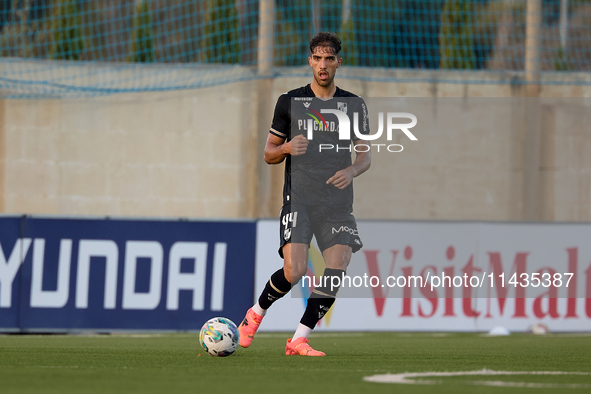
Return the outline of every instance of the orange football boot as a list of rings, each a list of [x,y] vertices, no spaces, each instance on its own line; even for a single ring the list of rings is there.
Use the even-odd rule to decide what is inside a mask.
[[[308,339],[301,337],[293,341],[290,339],[287,340],[286,349],[286,355],[291,355],[314,356],[325,356],[325,353],[313,349],[308,343]]]
[[[240,336],[240,345],[245,348],[249,347],[253,340],[254,336],[262,321],[263,316],[259,315],[250,308],[247,312],[245,317],[241,324],[239,325],[238,329]]]

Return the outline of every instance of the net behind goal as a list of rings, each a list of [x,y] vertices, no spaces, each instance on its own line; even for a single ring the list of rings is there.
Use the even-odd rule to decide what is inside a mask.
[[[12,98],[89,97],[111,93],[184,89],[216,85],[260,77],[261,62],[270,62],[272,75],[297,76],[306,74],[308,40],[318,31],[335,31],[342,39],[344,64],[351,67],[345,77],[372,79],[379,78],[424,81],[438,79],[451,82],[504,83],[533,82],[525,76],[527,59],[534,59],[534,77],[545,83],[591,84],[591,3],[587,0],[368,0],[274,0],[0,0],[0,89],[3,96]],[[407,73],[376,77],[373,69],[404,70],[440,70],[438,73]],[[533,41],[538,52],[531,56],[525,48]],[[540,27],[533,36],[526,34],[532,23]],[[260,29],[264,24],[273,26],[272,30]]]

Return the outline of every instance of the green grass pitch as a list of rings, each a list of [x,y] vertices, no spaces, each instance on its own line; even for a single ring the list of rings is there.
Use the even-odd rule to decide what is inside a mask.
[[[310,337],[312,346],[326,352],[328,357],[284,356],[284,347],[288,334],[274,333],[259,333],[249,349],[240,349],[232,356],[225,358],[212,358],[200,348],[197,334],[111,335],[77,336],[55,335],[0,335],[0,393],[196,393],[219,392],[254,393],[440,393],[584,393],[591,393],[591,337],[584,334],[551,334],[543,336],[516,334],[506,337],[488,337],[481,334],[379,333],[315,333]],[[413,372],[475,371],[484,369],[502,371],[558,371],[579,373],[563,375],[453,376],[413,378],[434,383],[404,384],[364,382],[363,377],[379,374]],[[495,381],[496,386],[483,385],[482,381]]]

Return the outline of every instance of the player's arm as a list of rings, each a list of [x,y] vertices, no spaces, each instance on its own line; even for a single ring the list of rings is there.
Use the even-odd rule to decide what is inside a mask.
[[[342,170],[336,172],[327,182],[327,184],[331,184],[340,189],[344,189],[352,182],[353,178],[360,175],[369,169],[371,164],[371,149],[366,152],[356,152],[356,159],[352,165]],[[357,146],[359,144],[363,144],[363,140],[357,140],[353,143]]]
[[[269,164],[279,164],[289,155],[297,156],[302,155],[306,152],[309,141],[302,135],[298,135],[288,142],[285,142],[285,139],[277,136],[271,133],[269,133],[264,152],[264,160]]]
[[[286,94],[282,94],[279,98],[276,104],[272,124],[268,136],[264,152],[264,160],[269,164],[276,164],[280,163],[289,155],[295,156],[304,154],[307,150],[308,142],[302,135],[296,136],[290,139],[290,117],[289,108],[291,104],[291,98]]]

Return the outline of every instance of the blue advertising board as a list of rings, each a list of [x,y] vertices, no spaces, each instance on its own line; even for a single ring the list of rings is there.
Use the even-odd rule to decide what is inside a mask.
[[[119,330],[198,330],[205,321],[214,316],[225,316],[238,323],[253,301],[256,226],[254,221],[191,221],[23,218],[5,217],[0,219],[0,326],[0,330],[49,331],[92,330],[102,331]]]
[[[20,280],[18,280],[18,268],[22,259],[22,242],[16,242],[19,238],[23,222],[21,217],[4,217],[0,219],[0,327],[5,331],[18,331],[19,327],[19,306]],[[11,242],[2,242],[6,239]]]

